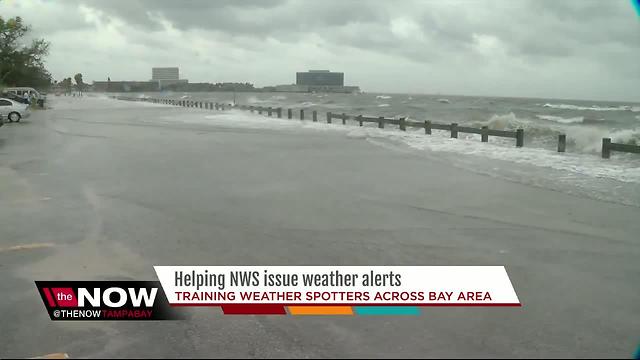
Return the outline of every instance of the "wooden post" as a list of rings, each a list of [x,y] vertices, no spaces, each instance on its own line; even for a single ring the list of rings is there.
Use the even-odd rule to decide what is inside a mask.
[[[566,134],[562,134],[558,135],[558,152],[565,152],[566,148]]]
[[[451,126],[451,138],[458,138],[458,128],[457,130],[458,124],[456,123],[452,123]]]
[[[331,124],[332,120],[332,114],[331,112],[327,112],[326,117],[328,125],[329,124]]]
[[[313,122],[317,122],[317,112],[315,109],[312,113],[312,118]]]
[[[282,109],[280,106],[277,110],[277,116],[278,118],[282,118]]]
[[[268,110],[268,116],[271,117],[272,117],[272,111],[273,111],[272,107],[269,107]]]
[[[288,119],[292,119],[292,109],[288,109],[288,113],[287,116],[288,114]]]
[[[384,128],[384,117],[379,117],[378,120],[378,126],[380,129]]]
[[[304,111],[302,108],[300,111],[300,120],[304,120]]]
[[[342,124],[345,125],[346,125],[346,121],[347,117],[345,113],[342,113],[341,117],[342,119]]]
[[[221,110],[224,111],[225,109],[225,104],[221,104]]]
[[[263,112],[263,107],[261,106],[259,107],[258,108],[258,114],[262,114]]]
[[[425,120],[424,124],[425,134],[431,135],[430,134],[432,133],[431,126],[431,121],[427,120]]]
[[[362,115],[358,115],[357,117],[358,123],[359,121],[359,126],[361,126],[362,128],[363,124],[363,119]]]
[[[611,150],[610,147],[611,143],[611,139],[609,138],[603,138],[602,141],[602,158],[609,159],[610,157]]]
[[[489,138],[488,131],[488,126],[482,126],[481,131],[481,141],[484,142],[488,142],[488,136]]]
[[[523,129],[517,129],[516,132],[516,147],[523,147],[524,141],[524,133]]]
[[[406,131],[406,122],[405,124],[406,118],[402,117],[399,120],[399,126],[400,130],[405,131]]]

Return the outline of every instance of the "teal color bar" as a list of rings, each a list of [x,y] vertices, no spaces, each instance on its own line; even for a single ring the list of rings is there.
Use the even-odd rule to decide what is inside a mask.
[[[355,306],[353,308],[355,315],[362,315],[366,316],[373,315],[393,316],[400,315],[409,315],[413,316],[420,315],[420,311],[418,307],[414,306]]]

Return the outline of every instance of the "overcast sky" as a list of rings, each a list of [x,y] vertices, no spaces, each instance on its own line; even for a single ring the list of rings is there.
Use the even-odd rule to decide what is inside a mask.
[[[635,12],[631,0],[480,0],[454,1],[420,0],[216,0],[187,1],[165,0],[0,0],[0,14],[5,17],[20,15],[33,27],[34,35],[51,41],[51,52],[46,63],[56,80],[81,72],[86,80],[149,80],[153,66],[180,66],[180,76],[194,82],[250,81],[257,86],[294,83],[296,70],[327,69],[344,72],[346,85],[357,85],[368,92],[399,92],[640,101],[640,15]]]

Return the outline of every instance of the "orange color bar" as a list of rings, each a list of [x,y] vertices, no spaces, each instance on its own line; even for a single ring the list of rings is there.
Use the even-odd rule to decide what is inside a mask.
[[[288,307],[290,315],[352,315],[354,314],[351,306],[290,306]]]

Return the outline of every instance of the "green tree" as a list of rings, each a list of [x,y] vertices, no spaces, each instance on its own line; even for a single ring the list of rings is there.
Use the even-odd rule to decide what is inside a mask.
[[[0,82],[12,86],[28,86],[42,88],[50,87],[51,81],[51,76],[44,66],[44,59],[49,50],[49,43],[42,39],[33,39],[30,44],[24,44],[24,38],[32,28],[24,24],[21,17],[10,18],[6,20],[0,15]]]
[[[60,85],[65,91],[65,93],[70,93],[73,87],[72,81],[71,78],[66,78],[61,81],[60,80]]]
[[[82,92],[85,87],[85,85],[83,81],[83,77],[81,73],[76,73],[78,74],[74,75],[74,78],[76,85],[77,90],[82,93]]]

